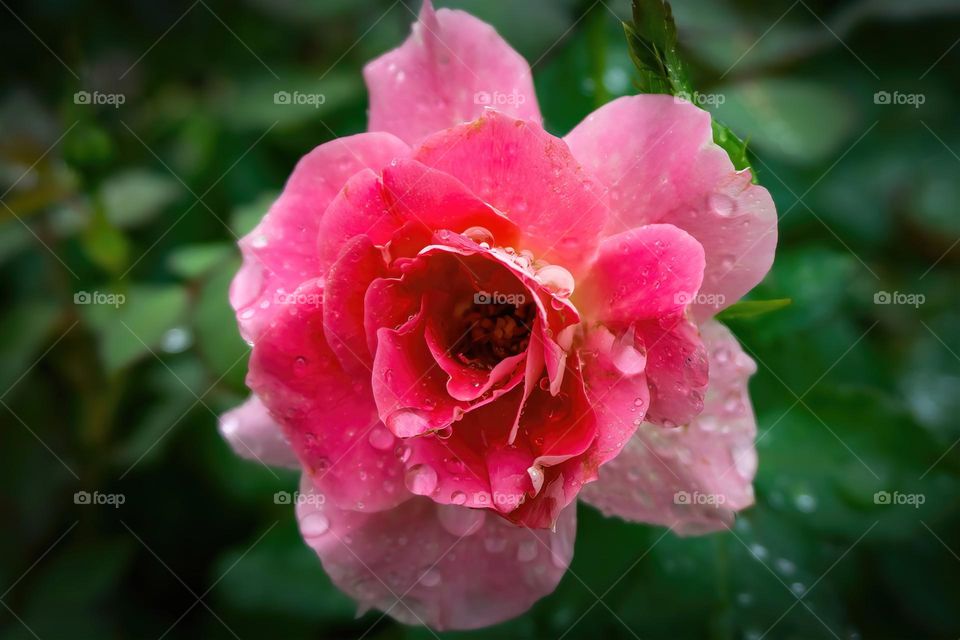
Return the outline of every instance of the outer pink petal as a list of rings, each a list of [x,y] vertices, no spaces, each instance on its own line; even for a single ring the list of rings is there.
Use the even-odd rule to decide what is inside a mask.
[[[236,454],[242,457],[269,465],[299,468],[299,462],[281,428],[273,419],[258,397],[254,394],[249,397],[247,401],[224,414],[219,420],[219,430]]]
[[[412,144],[435,132],[476,118],[485,106],[494,106],[515,117],[541,122],[529,65],[489,25],[462,11],[441,9],[435,12],[430,2],[426,0],[411,35],[402,46],[369,63],[363,71],[370,94],[369,130],[389,132]]]
[[[647,421],[670,428],[688,423],[702,411],[709,379],[707,354],[697,327],[682,315],[663,318],[658,322],[639,322],[636,327],[636,346],[646,350],[646,375],[650,392],[650,402],[647,414]]]
[[[374,511],[395,506],[410,496],[403,485],[403,467],[395,455],[395,439],[379,421],[371,395],[369,378],[351,377],[343,371],[325,336],[322,305],[323,291],[321,281],[314,280],[295,290],[292,303],[278,314],[274,324],[255,345],[251,356],[247,383],[279,422],[304,468],[313,472],[316,485],[331,503],[341,508]]]
[[[584,310],[603,323],[613,327],[624,327],[636,321],[659,318],[664,315],[681,311],[692,301],[702,282],[704,267],[704,251],[699,242],[687,233],[674,226],[665,224],[652,224],[607,237],[601,243],[597,259],[587,280],[577,296]]]
[[[383,275],[385,267],[381,252],[368,237],[360,235],[347,242],[340,257],[330,269],[326,278],[324,304],[324,328],[328,343],[336,354],[344,370],[352,375],[368,378],[372,369],[372,354],[368,347],[365,329],[365,298],[369,285]]]
[[[575,530],[575,507],[563,511],[554,533],[547,530],[532,530],[516,526],[483,511],[436,503],[424,498],[415,498],[394,509],[374,514],[340,511],[319,499],[311,500],[311,484],[306,477],[301,489],[308,497],[297,504],[297,514],[303,538],[317,553],[334,584],[357,601],[362,609],[376,608],[405,623],[427,625],[437,630],[481,628],[518,616],[555,588],[572,559]]]
[[[592,113],[565,138],[576,158],[608,187],[613,212],[605,233],[613,234],[648,223],[662,222],[673,224],[691,233],[703,246],[706,253],[706,272],[696,313],[702,320],[738,300],[764,277],[772,263],[777,240],[777,218],[773,200],[765,189],[751,183],[749,171],[737,173],[725,151],[713,143],[710,114],[692,105],[664,95],[641,95],[617,99]]]
[[[756,424],[748,394],[747,381],[757,367],[742,350],[728,329],[712,320],[700,327],[710,354],[710,384],[703,413],[687,426],[670,430],[644,422],[617,458],[602,467],[598,482],[584,488],[580,496],[606,514],[632,520],[669,526],[681,534],[697,534],[724,528],[731,523],[735,512],[752,505],[754,497],[752,483],[757,464],[754,442]]]
[[[256,228],[239,242],[245,262],[231,284],[230,301],[237,314],[241,332],[247,340],[254,341],[269,323],[274,313],[273,305],[278,295],[289,292],[305,281],[323,274],[317,251],[317,238],[320,221],[326,209],[350,177],[365,168],[378,168],[388,163],[394,158],[409,155],[409,149],[401,140],[387,133],[366,133],[335,140],[321,145],[302,158],[288,180],[283,192]]]
[[[473,192],[505,214],[519,228],[521,235],[517,249],[529,249],[540,259],[563,266],[575,275],[581,274],[593,259],[601,232],[607,220],[608,210],[602,187],[594,178],[582,169],[563,141],[545,132],[540,125],[515,119],[493,110],[485,110],[476,121],[451,128],[426,139],[413,156],[420,162],[455,176]]]

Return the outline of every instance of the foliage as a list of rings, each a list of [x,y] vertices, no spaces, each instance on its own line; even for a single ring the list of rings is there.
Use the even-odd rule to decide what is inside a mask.
[[[225,293],[239,260],[234,243],[266,209],[300,155],[330,138],[364,130],[366,98],[359,69],[405,37],[417,6],[387,1],[80,2],[11,3],[0,29],[6,51],[0,103],[0,301],[0,414],[4,419],[0,544],[1,638],[68,638],[232,638],[323,638],[433,638],[426,630],[402,627],[372,612],[355,619],[353,605],[335,590],[294,530],[292,509],[273,503],[273,492],[295,490],[296,476],[236,459],[216,433],[216,415],[243,399],[247,347],[237,334]],[[642,90],[715,96],[703,105],[733,128],[714,131],[739,168],[749,163],[776,200],[781,218],[779,255],[770,275],[746,303],[727,311],[726,320],[759,365],[750,387],[760,427],[757,502],[728,534],[682,539],[656,528],[620,522],[581,506],[575,561],[557,591],[515,622],[449,638],[954,638],[960,635],[960,512],[956,498],[960,476],[960,275],[958,74],[956,2],[715,1],[674,3],[674,20],[663,2],[590,1],[437,0],[488,18],[532,62],[547,128],[562,134],[605,100]],[[325,103],[282,110],[272,99],[277,91],[323,92]],[[122,106],[76,104],[76,91],[125,95]],[[77,491],[124,495],[121,506],[76,504]],[[877,502],[877,492],[925,497],[922,505]],[[882,94],[926,97],[922,105],[883,100]],[[750,314],[785,298],[793,303],[760,316]],[[117,304],[82,304],[94,296]],[[737,136],[751,137],[748,154]]]

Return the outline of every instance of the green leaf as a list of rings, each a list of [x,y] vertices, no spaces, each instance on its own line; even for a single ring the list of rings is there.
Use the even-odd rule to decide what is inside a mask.
[[[841,151],[844,143],[853,135],[858,134],[857,113],[850,101],[839,89],[827,84],[778,78],[765,78],[742,82],[718,88],[715,93],[725,98],[712,111],[715,117],[737,130],[750,131],[751,143],[768,154],[799,164],[815,164]],[[865,132],[865,125],[859,132]]]
[[[102,198],[108,220],[114,225],[123,228],[133,227],[145,223],[157,215],[181,194],[182,188],[174,179],[166,175],[141,169],[131,169],[110,177],[105,182],[102,189]]]
[[[763,300],[749,300],[738,302],[719,313],[717,318],[722,321],[732,319],[737,319],[752,318],[772,312],[786,307],[792,304],[792,300],[788,298],[783,299]]]
[[[726,151],[737,170],[752,169],[751,164],[747,155],[747,143],[739,138],[730,128],[714,119],[712,121],[714,142]],[[757,182],[756,172],[753,172],[753,183]]]
[[[198,303],[195,308],[193,321],[197,337],[197,346],[214,379],[221,379],[238,389],[243,389],[246,367],[242,361],[249,348],[241,338],[237,329],[235,314],[231,308],[228,299],[229,286],[239,266],[238,260],[226,260],[214,271],[201,289]]]
[[[638,88],[642,93],[663,93],[674,95],[693,92],[678,50],[677,31],[669,3],[664,0],[634,0],[632,4],[633,8],[633,22],[624,24],[631,57],[640,73]]]
[[[167,260],[169,267],[174,273],[186,279],[196,278],[204,275],[220,264],[233,253],[232,247],[225,243],[210,243],[206,244],[197,244],[189,245],[173,250]]]
[[[631,58],[639,72],[640,76],[637,86],[641,93],[658,93],[678,96],[692,101],[695,93],[679,52],[677,29],[669,3],[664,0],[633,0],[633,22],[624,24]],[[752,169],[746,151],[746,144],[726,126],[714,120],[712,124],[714,141],[727,152],[737,170]],[[753,170],[753,180],[756,181],[756,172]]]
[[[25,301],[15,307],[5,309],[0,326],[0,387],[8,391],[28,369],[44,345],[56,323],[60,312],[54,303]]]
[[[187,295],[185,290],[178,286],[135,286],[125,293],[81,292],[74,297],[78,304],[83,304],[86,317],[98,335],[99,351],[105,367],[111,373],[119,371],[157,348],[164,334],[180,320],[187,308]]]

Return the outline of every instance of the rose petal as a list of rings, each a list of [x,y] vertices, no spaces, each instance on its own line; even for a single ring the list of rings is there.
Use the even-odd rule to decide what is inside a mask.
[[[262,335],[252,350],[247,383],[279,422],[304,468],[314,471],[314,481],[331,502],[341,508],[373,511],[392,507],[410,497],[403,485],[403,465],[396,459],[394,438],[379,422],[368,381],[345,374],[326,340],[323,319],[323,290],[321,280],[312,280],[293,293],[296,303],[287,305],[285,313],[277,314],[274,326]]]
[[[435,132],[476,118],[486,106],[494,106],[517,118],[541,122],[529,65],[489,25],[462,11],[442,9],[435,12],[430,2],[426,0],[411,35],[402,45],[367,64],[364,73],[370,96],[369,131],[387,131],[412,144]]]
[[[756,424],[748,394],[747,381],[756,368],[727,328],[714,321],[709,321],[700,327],[710,357],[710,383],[703,412],[689,425],[670,430],[644,422],[620,454],[601,469],[599,480],[581,491],[582,498],[608,515],[615,515],[625,519],[669,526],[681,534],[695,534],[724,528],[732,522],[734,512],[752,505],[754,497],[752,483],[757,464],[754,442]]]
[[[366,332],[364,328],[365,316],[365,301],[368,285],[384,274],[384,264],[381,252],[367,236],[357,236],[344,247],[340,257],[331,268],[326,278],[324,304],[324,330],[330,346],[337,356],[343,369],[352,376],[369,377],[372,368],[372,353],[368,348]]]
[[[616,99],[591,114],[565,138],[576,158],[608,187],[612,211],[606,230],[608,235],[655,222],[674,224],[690,233],[704,246],[707,270],[695,310],[698,318],[707,318],[738,300],[762,279],[771,266],[777,241],[777,218],[774,204],[767,190],[751,183],[749,171],[736,172],[726,152],[713,143],[710,114],[690,104],[665,95],[642,95]]]
[[[692,236],[674,226],[665,224],[653,224],[609,236],[603,240],[589,277],[577,294],[578,306],[586,311],[592,311],[595,318],[613,328],[623,328],[636,321],[656,318],[683,310],[693,299],[700,287],[703,276],[704,262],[703,248]]]
[[[247,340],[254,341],[269,323],[276,310],[271,306],[278,292],[289,292],[305,281],[321,275],[323,270],[318,258],[317,239],[320,221],[326,209],[350,177],[365,168],[380,168],[394,158],[409,155],[409,149],[401,140],[387,133],[366,133],[335,140],[321,145],[302,158],[288,180],[283,192],[254,230],[239,241],[245,262],[231,284],[230,301],[237,314],[241,332]]]
[[[304,540],[315,550],[333,582],[363,607],[380,609],[403,623],[426,625],[436,630],[471,629],[492,625],[517,616],[555,588],[571,561],[576,524],[575,507],[567,508],[560,515],[555,532],[518,527],[482,511],[439,504],[417,497],[392,510],[371,514],[338,510],[315,495],[306,474],[301,489],[305,497],[297,505],[297,515]]]
[[[258,397],[254,393],[243,403],[221,416],[219,423],[219,431],[237,455],[269,465],[297,468],[299,463],[280,427],[273,419]]]
[[[538,124],[514,119],[497,111],[487,110],[475,121],[442,131],[424,140],[414,157],[417,161],[455,176],[475,194],[505,214],[520,230],[519,246],[532,251],[538,259],[557,264],[578,275],[593,258],[601,231],[606,223],[608,210],[602,186],[581,168],[563,141],[548,134]]]
[[[430,230],[448,229],[459,233],[472,227],[484,227],[505,243],[512,242],[517,236],[517,229],[511,221],[469,191],[464,184],[449,174],[433,169],[413,160],[397,160],[383,170],[382,181],[386,199],[394,214],[408,220],[421,223]]]

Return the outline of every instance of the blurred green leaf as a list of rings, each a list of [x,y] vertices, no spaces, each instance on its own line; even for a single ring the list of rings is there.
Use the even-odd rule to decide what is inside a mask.
[[[173,250],[168,257],[168,263],[171,271],[185,279],[193,279],[204,275],[216,267],[234,253],[233,247],[225,243],[209,243],[203,244],[187,245]]]
[[[774,300],[751,300],[741,301],[722,311],[718,314],[717,318],[722,321],[732,319],[754,318],[787,307],[792,303],[792,299],[778,299]]]
[[[0,387],[5,392],[30,369],[56,324],[61,312],[57,305],[52,301],[25,301],[12,309],[6,310],[0,321],[0,336],[6,337],[0,341]]]
[[[107,179],[102,186],[102,198],[108,220],[114,225],[121,228],[135,227],[151,220],[179,197],[184,190],[177,181],[167,175],[143,169],[128,169]]]
[[[187,295],[185,290],[178,286],[135,285],[125,293],[98,292],[102,297],[89,293],[88,298],[92,303],[83,307],[86,316],[97,335],[99,352],[108,373],[114,373],[128,366],[149,353],[155,353],[164,334],[182,318],[187,308]]]
[[[198,348],[215,379],[223,379],[238,389],[243,389],[246,370],[243,360],[250,349],[240,337],[237,328],[235,315],[229,303],[228,293],[230,284],[239,267],[239,261],[235,259],[222,263],[203,286],[193,319],[198,339]]]
[[[855,131],[858,119],[850,101],[839,91],[827,85],[797,80],[763,78],[717,88],[716,93],[725,99],[712,109],[716,116],[735,130],[750,132],[751,143],[757,151],[774,155],[796,163],[812,164],[823,160],[839,150],[841,146]]]
[[[624,29],[628,40],[631,57],[639,72],[640,76],[638,87],[641,93],[663,93],[675,95],[692,93],[692,88],[683,63],[678,50],[677,29],[672,14],[670,4],[665,0],[632,0],[632,23],[624,22]]]
[[[218,600],[239,610],[264,614],[280,614],[334,624],[348,622],[354,618],[356,605],[331,584],[316,555],[300,538],[291,509],[288,507],[279,523],[256,545],[245,544],[222,555],[214,568],[215,576],[224,576],[213,592]]]
[[[121,273],[128,263],[131,250],[130,244],[124,234],[106,218],[102,209],[97,206],[82,234],[82,243],[89,258],[100,267],[107,271],[114,273]]]

